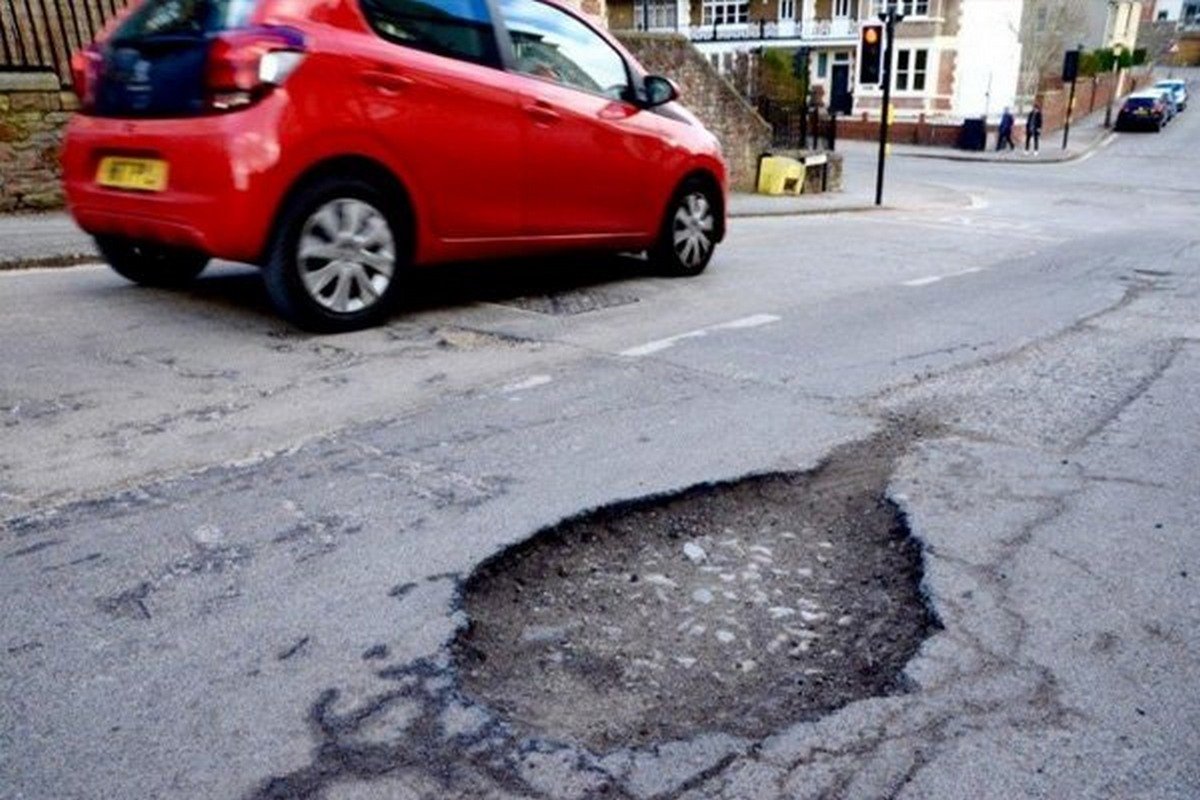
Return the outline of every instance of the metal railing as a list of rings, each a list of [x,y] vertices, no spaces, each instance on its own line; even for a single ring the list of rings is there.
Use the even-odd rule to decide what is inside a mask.
[[[42,70],[55,72],[64,88],[71,85],[70,59],[71,53],[89,44],[97,33],[125,4],[126,0],[0,0],[0,70]]]
[[[687,34],[692,41],[730,41],[790,39],[818,42],[832,40],[854,41],[858,34],[858,21],[851,19],[839,18],[835,19],[760,21],[732,24],[712,24],[688,27]]]

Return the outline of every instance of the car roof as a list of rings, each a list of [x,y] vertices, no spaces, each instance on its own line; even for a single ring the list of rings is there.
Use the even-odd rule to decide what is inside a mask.
[[[1142,90],[1128,95],[1128,99],[1156,99],[1161,98],[1163,93],[1161,91],[1147,90]]]

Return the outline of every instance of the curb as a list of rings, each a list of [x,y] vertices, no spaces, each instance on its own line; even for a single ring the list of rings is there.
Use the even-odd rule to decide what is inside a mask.
[[[740,219],[753,218],[764,218],[811,215],[827,214],[856,213],[875,211],[897,210],[893,207],[862,204],[858,205],[842,206],[824,208],[813,207],[772,210],[757,210],[751,211],[729,212],[727,217]]]
[[[1066,163],[1074,161],[1084,157],[1102,147],[1116,136],[1115,131],[1106,131],[1106,133],[1088,145],[1076,151],[1070,151],[1064,155],[1059,154],[1044,157],[1016,158],[975,157],[950,153],[897,152],[893,154],[900,157],[932,159],[960,162],[991,164],[1045,165]]]

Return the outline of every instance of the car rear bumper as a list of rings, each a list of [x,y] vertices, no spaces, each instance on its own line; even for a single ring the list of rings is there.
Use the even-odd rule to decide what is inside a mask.
[[[62,157],[64,189],[71,212],[79,226],[92,235],[112,235],[197,249],[215,257],[252,262],[260,259],[279,193],[271,176],[278,171],[281,148],[275,132],[278,113],[269,98],[258,106],[232,114],[186,119],[115,119],[76,114],[68,123]],[[168,166],[167,187],[160,192],[107,188],[96,181],[101,159],[112,156],[161,160]]]

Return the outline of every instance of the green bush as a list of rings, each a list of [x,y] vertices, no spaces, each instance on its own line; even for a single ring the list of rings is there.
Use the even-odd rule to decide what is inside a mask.
[[[795,101],[805,98],[806,87],[804,82],[793,74],[793,60],[794,50],[772,48],[763,50],[762,56],[761,87],[764,94],[773,99],[783,101]]]

